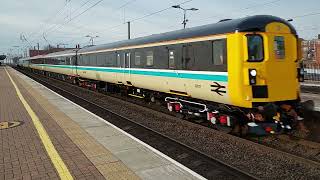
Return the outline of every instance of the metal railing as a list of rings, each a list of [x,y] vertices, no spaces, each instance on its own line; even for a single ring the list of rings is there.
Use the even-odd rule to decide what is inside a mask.
[[[320,83],[320,64],[313,62],[303,62],[304,72],[304,80],[307,81],[313,81],[319,83]]]

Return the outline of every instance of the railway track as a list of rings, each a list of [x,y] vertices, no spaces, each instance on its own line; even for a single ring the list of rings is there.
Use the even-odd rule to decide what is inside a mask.
[[[273,169],[265,171],[256,169],[259,166],[263,167],[265,163],[264,161],[269,162],[268,158],[262,160],[257,157],[257,160],[247,159],[241,156],[246,151],[250,151],[247,146],[242,148],[240,144],[246,144],[247,140],[236,138],[238,145],[234,148],[239,148],[239,151],[233,152],[240,154],[237,158],[232,157],[230,161],[224,159],[225,157],[219,157],[220,154],[215,151],[224,150],[224,146],[228,146],[228,142],[222,142],[221,147],[217,148],[217,145],[211,145],[201,139],[207,139],[211,129],[205,127],[199,128],[199,125],[183,121],[177,125],[170,124],[165,127],[163,123],[145,122],[140,120],[147,116],[141,112],[140,119],[135,117],[140,113],[134,114],[128,111],[128,117],[124,117],[122,113],[116,113],[125,107],[116,107],[110,112],[109,106],[113,106],[115,102],[110,102],[107,106],[103,101],[110,99],[118,99],[102,94],[78,87],[56,79],[49,79],[46,77],[28,73],[27,75],[41,83],[66,97],[70,96],[73,101],[81,105],[87,109],[104,118],[110,119],[110,122],[123,129],[129,133],[144,141],[159,150],[198,173],[209,179],[234,179],[235,176],[241,179],[269,179],[269,177],[285,178],[289,178],[288,173],[291,171],[283,170],[287,173],[280,175],[275,175],[276,171],[283,171],[278,169],[272,174]],[[320,164],[300,156],[296,156],[287,152],[266,147],[256,143],[256,146],[264,151],[275,152],[282,158],[286,159],[297,159],[310,167],[320,167]],[[194,124],[196,130],[185,135],[179,127],[184,126],[189,129],[190,124]],[[140,126],[154,132],[158,136],[150,137],[147,133],[134,126]],[[193,151],[191,152],[178,150],[175,143],[179,144],[183,147]],[[285,170],[287,167],[294,172],[296,166],[284,165],[278,165]],[[159,143],[160,137],[171,139],[171,144],[168,142]],[[316,170],[315,173],[311,173],[309,177],[320,177],[316,174],[320,171]],[[308,177],[307,173],[301,172],[302,177]],[[53,82],[64,88],[54,87]],[[128,121],[134,121],[127,125],[122,121]],[[202,134],[198,141],[196,134]],[[78,96],[69,92],[77,91]],[[172,129],[177,130],[178,134],[174,134]],[[165,122],[172,116],[167,115]],[[235,162],[241,158],[241,163]],[[211,162],[212,159],[217,161],[215,163]],[[190,159],[193,155],[197,158]],[[197,154],[202,156],[200,157],[195,156]],[[144,109],[152,110],[148,107]],[[122,98],[119,102],[126,99]],[[156,116],[153,120],[157,121]],[[274,166],[271,162],[270,167]],[[183,134],[181,138],[179,133]],[[229,156],[238,156],[233,154]],[[220,166],[221,169],[215,169]],[[125,119],[120,120],[123,116]],[[223,162],[227,162],[230,166]],[[228,174],[231,170],[232,174]],[[229,175],[221,175],[225,173]],[[64,90],[69,88],[69,91]],[[207,134],[202,131],[207,131]],[[296,175],[292,177],[298,177]]]
[[[22,73],[50,89],[88,110],[113,124],[132,135],[179,162],[189,168],[208,179],[259,179],[259,178],[244,171],[223,162],[184,143],[176,140],[144,125],[107,108],[95,103],[95,99],[89,99],[81,97],[56,85],[53,83],[49,83],[45,77],[37,76],[34,74],[19,70]]]
[[[312,86],[303,86],[302,84],[301,88],[301,92],[305,93],[320,94],[320,87]]]

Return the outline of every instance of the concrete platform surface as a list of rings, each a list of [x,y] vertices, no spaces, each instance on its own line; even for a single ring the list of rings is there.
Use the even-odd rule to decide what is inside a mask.
[[[301,93],[301,98],[303,101],[312,100],[314,101],[315,105],[315,109],[316,111],[320,111],[320,94],[305,93]]]
[[[97,116],[55,93],[38,83],[9,67],[0,67],[0,180],[5,179],[162,179],[166,180],[170,179],[204,179],[203,177],[194,172],[158,151]]]

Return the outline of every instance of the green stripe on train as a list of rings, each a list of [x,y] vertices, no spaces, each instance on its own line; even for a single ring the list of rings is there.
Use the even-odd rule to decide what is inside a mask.
[[[207,80],[224,82],[228,82],[228,76],[226,75],[219,75],[201,74],[185,73],[181,73],[177,74],[176,72],[169,72],[153,71],[149,71],[130,69],[123,69],[107,68],[99,67],[101,68],[93,67],[89,67],[77,66],[77,68],[74,67],[76,66],[60,65],[46,65],[32,64],[35,66],[39,66],[52,68],[73,69],[81,70],[94,71],[101,72],[120,73],[133,74],[137,75],[152,76],[164,77],[177,78],[189,79],[202,80]]]

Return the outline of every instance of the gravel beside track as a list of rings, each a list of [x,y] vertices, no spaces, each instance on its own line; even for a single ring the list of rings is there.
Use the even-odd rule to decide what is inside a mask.
[[[249,141],[223,133],[186,121],[152,110],[105,95],[97,93],[56,80],[43,78],[43,80],[64,88],[66,90],[74,93],[97,104],[121,115],[158,132],[162,134],[186,145],[213,158],[230,165],[261,179],[320,179],[320,163],[309,160],[280,151]],[[214,178],[209,174],[214,172],[214,167],[206,176],[210,178]],[[201,160],[196,165],[201,166]]]

